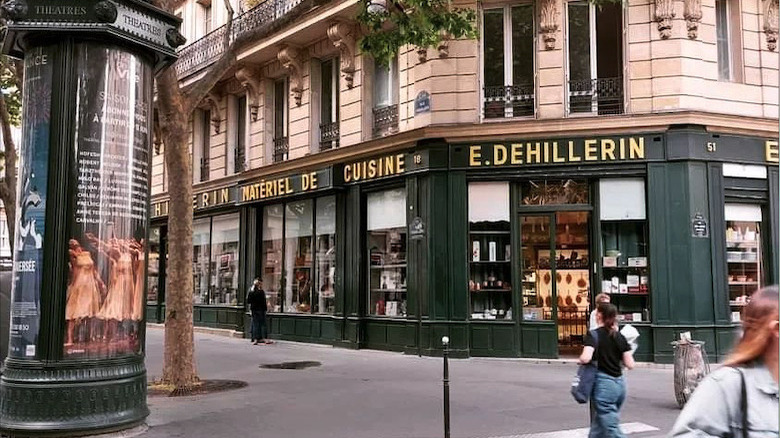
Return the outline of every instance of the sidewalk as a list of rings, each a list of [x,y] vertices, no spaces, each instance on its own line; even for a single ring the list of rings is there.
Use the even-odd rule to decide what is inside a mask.
[[[178,398],[150,397],[149,431],[142,437],[221,437],[225,436],[377,438],[413,437],[442,437],[442,359],[371,350],[350,350],[296,343],[281,343],[253,347],[248,340],[199,333],[195,335],[199,374],[202,379],[234,379],[248,382],[248,388],[205,396]],[[579,437],[588,423],[587,407],[575,403],[569,393],[569,385],[576,368],[573,364],[556,362],[539,364],[526,361],[489,359],[450,360],[452,438],[524,437],[533,438]],[[621,418],[633,432],[628,437],[642,438],[659,437],[669,430],[679,412],[674,401],[672,371],[667,369],[641,368],[628,373],[629,395]],[[150,378],[161,375],[163,330],[151,327],[147,333],[147,368]],[[263,369],[258,366],[291,361],[317,361],[322,365],[300,370]]]

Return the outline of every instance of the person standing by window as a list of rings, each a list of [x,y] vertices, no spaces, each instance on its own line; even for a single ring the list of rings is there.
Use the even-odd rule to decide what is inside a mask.
[[[617,309],[613,304],[603,303],[597,307],[597,322],[599,326],[595,331],[597,339],[589,332],[586,336],[584,342],[585,346],[579,360],[582,365],[597,359],[597,373],[590,404],[595,407],[595,414],[593,418],[588,438],[601,438],[606,437],[625,438],[619,427],[620,419],[620,410],[626,397],[626,387],[622,372],[622,365],[631,370],[635,364],[632,351],[626,339],[618,330],[616,319],[617,315]]]
[[[265,292],[263,288],[262,278],[256,277],[251,288],[246,301],[250,308],[252,318],[251,331],[251,341],[254,345],[258,345],[262,343],[267,344],[273,343],[266,338],[267,334],[265,323],[267,308],[267,301]]]
[[[742,314],[743,335],[721,368],[711,374],[700,383],[678,418],[669,437],[708,437],[761,438],[778,436],[778,391],[779,357],[778,286],[771,286],[755,292]]]

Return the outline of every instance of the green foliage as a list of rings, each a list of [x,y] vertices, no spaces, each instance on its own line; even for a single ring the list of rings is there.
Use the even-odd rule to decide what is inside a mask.
[[[445,33],[452,38],[477,38],[476,11],[472,9],[451,8],[450,0],[368,0],[361,0],[361,12],[356,19],[369,31],[359,42],[359,50],[372,56],[376,62],[386,67],[402,46],[409,45],[425,48],[438,46]],[[383,2],[385,7],[380,7],[378,11],[369,11],[369,3]]]
[[[0,59],[0,91],[4,94],[11,124],[15,126],[19,126],[21,121],[21,91],[16,84],[20,84],[21,78],[17,76],[13,62],[8,57],[3,55]]]

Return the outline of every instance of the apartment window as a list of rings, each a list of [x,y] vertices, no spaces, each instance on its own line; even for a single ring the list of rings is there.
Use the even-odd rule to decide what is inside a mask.
[[[274,82],[274,140],[273,138],[274,147],[273,156],[274,162],[280,162],[288,159],[289,148],[288,135],[288,105],[289,87],[287,77]]]
[[[483,51],[484,105],[483,109],[485,118],[495,118],[529,116],[534,114],[534,25],[533,21],[534,11],[532,4],[486,9],[483,14]]]
[[[212,12],[211,1],[203,1],[199,2],[201,9],[202,25],[203,35],[209,34],[212,30]]]
[[[742,70],[743,61],[742,54],[742,41],[741,12],[739,2],[735,2],[727,0],[715,0],[716,26],[718,78],[722,81],[729,81],[742,82],[744,78]]]
[[[377,63],[375,64],[374,69],[373,100],[373,119],[374,123],[373,130],[375,136],[391,133],[397,130],[398,122],[398,109],[396,92],[398,88],[398,65],[397,58],[393,57],[388,66],[383,66]]]
[[[236,98],[234,106],[235,124],[233,127],[233,173],[239,173],[245,170],[246,152],[247,122],[247,103],[246,94]]]
[[[339,124],[339,73],[338,69],[339,63],[338,57],[324,61],[320,64],[321,97],[320,107],[320,150],[328,150],[339,146],[339,139],[340,135]]]
[[[193,122],[193,181],[197,183],[208,180],[209,176],[210,137],[211,112],[207,110],[197,110]]]
[[[569,2],[567,7],[568,21],[568,81],[569,113],[622,114],[624,110],[623,95],[623,69],[622,42],[623,38],[622,5],[608,4],[597,6],[589,2]]]

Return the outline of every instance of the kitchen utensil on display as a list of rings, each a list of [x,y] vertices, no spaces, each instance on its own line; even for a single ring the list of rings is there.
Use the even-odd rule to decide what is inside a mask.
[[[562,279],[562,277],[560,273],[556,273],[556,281],[557,283],[561,283]]]
[[[584,277],[584,274],[581,274],[580,278],[577,282],[577,286],[582,289],[586,288],[587,287],[587,283]]]
[[[551,277],[550,273],[545,273],[543,280],[544,280],[545,285],[550,284],[551,278]]]
[[[565,299],[565,304],[568,306],[572,306],[573,302],[573,300],[571,296],[571,289],[569,289],[567,295]]]
[[[559,295],[557,298],[557,304],[559,308],[565,307],[564,306],[564,302],[563,297]]]
[[[550,296],[547,296],[544,301],[546,306],[549,307],[551,307],[552,301]]]
[[[581,304],[582,302],[582,298],[580,294],[578,293],[576,298],[576,302],[577,304]]]
[[[567,273],[566,278],[566,282],[567,284],[571,284],[572,280],[572,276],[571,273]]]

